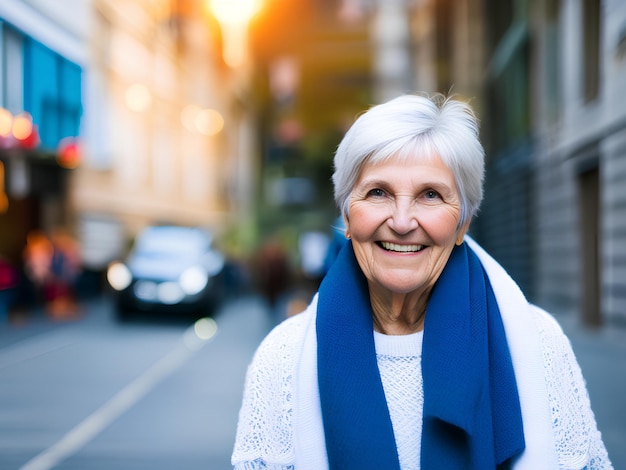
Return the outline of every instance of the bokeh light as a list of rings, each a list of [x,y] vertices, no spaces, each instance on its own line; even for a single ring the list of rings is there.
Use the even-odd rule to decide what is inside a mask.
[[[209,0],[209,7],[212,12],[221,24],[231,24],[244,25],[257,13],[261,5],[259,0]]]
[[[195,121],[196,128],[202,135],[211,136],[217,134],[224,128],[224,119],[218,111],[211,109],[203,109],[198,114]]]
[[[0,137],[8,137],[11,133],[12,128],[13,124],[13,117],[10,111],[0,107]]]
[[[142,84],[133,84],[127,88],[125,95],[125,102],[129,109],[136,112],[142,112],[146,111],[151,107],[152,97],[150,92],[146,86]]]
[[[25,140],[31,135],[33,131],[33,126],[32,119],[29,114],[24,113],[15,117],[13,121],[12,131],[15,138],[19,140]]]
[[[200,319],[195,322],[194,327],[194,331],[198,338],[204,341],[208,341],[214,337],[218,330],[217,322],[211,318],[206,317]]]

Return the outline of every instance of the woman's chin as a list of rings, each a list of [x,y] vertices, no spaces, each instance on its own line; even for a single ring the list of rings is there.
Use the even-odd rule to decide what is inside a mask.
[[[418,294],[422,293],[429,288],[429,283],[423,278],[416,278],[414,273],[393,273],[384,277],[382,283],[381,281],[379,286],[393,294],[403,295],[407,295],[415,293]]]

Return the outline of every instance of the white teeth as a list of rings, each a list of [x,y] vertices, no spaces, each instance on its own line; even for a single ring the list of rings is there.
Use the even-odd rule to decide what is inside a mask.
[[[401,245],[388,242],[380,242],[383,248],[390,251],[401,252],[417,252],[423,249],[425,247],[422,245]]]

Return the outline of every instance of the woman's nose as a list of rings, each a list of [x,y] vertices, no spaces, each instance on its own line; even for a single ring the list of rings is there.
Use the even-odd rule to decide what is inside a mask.
[[[394,206],[393,212],[389,220],[390,227],[398,234],[405,234],[413,230],[417,229],[419,225],[417,217],[416,206],[409,201],[401,200],[397,200]]]

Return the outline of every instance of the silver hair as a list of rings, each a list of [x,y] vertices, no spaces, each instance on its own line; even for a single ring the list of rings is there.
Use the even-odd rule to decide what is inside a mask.
[[[472,109],[466,102],[436,94],[431,97],[407,94],[371,108],[359,116],[347,132],[338,147],[334,159],[334,171],[333,178],[335,201],[343,216],[347,216],[350,197],[364,163],[370,162],[376,164],[393,157],[402,159],[421,158],[438,155],[453,174],[461,200],[461,216],[459,225],[463,225],[477,214],[483,195],[484,163],[484,148],[480,142],[478,121]]]

